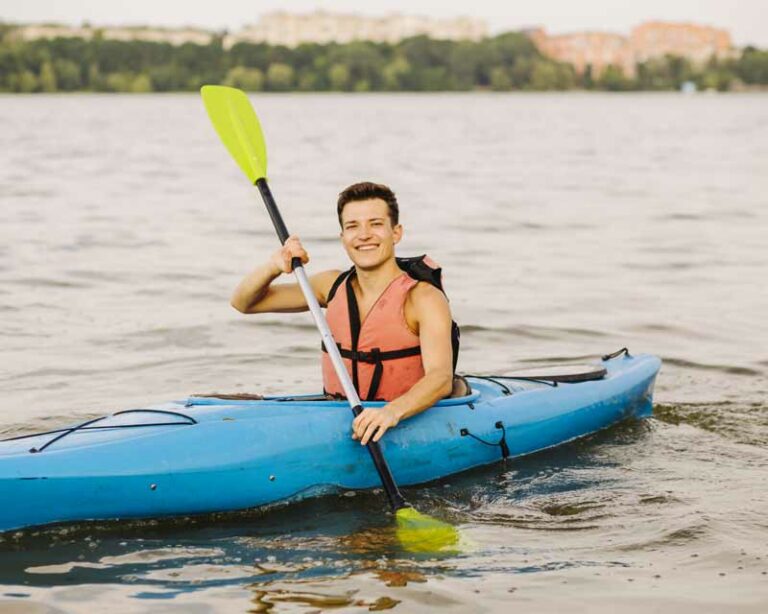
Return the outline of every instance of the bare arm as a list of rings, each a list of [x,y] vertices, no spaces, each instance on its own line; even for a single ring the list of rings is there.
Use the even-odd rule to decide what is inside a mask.
[[[353,421],[353,438],[359,439],[364,446],[371,437],[377,442],[388,429],[398,424],[401,420],[420,413],[451,393],[453,378],[453,359],[451,339],[451,313],[447,300],[442,292],[430,285],[424,283],[416,286],[408,296],[414,319],[417,323],[425,375],[407,392],[380,409],[367,408]]]
[[[288,312],[297,312],[309,310],[306,300],[298,283],[272,284],[282,273],[291,273],[291,258],[298,257],[306,264],[310,259],[297,237],[291,236],[281,248],[274,253],[268,262],[258,267],[243,278],[234,291],[231,300],[232,307],[243,313]],[[312,275],[309,280],[321,305],[326,306],[327,295],[333,282],[341,272],[331,270]]]

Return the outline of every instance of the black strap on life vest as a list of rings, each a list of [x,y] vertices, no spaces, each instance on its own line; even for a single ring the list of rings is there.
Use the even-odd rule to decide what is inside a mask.
[[[381,352],[380,348],[374,348],[369,351],[359,351],[358,347],[361,324],[359,310],[352,283],[355,272],[354,266],[339,275],[332,285],[325,304],[330,304],[342,282],[346,284],[348,313],[350,322],[351,348],[347,349],[338,344],[341,356],[351,360],[353,384],[359,395],[359,386],[358,363],[361,362],[375,365],[366,401],[375,401],[383,373],[383,361],[421,355],[421,346]],[[444,293],[441,276],[442,268],[433,269],[424,262],[425,255],[417,257],[405,258],[396,258],[397,265],[412,278],[429,283]],[[456,322],[452,320],[452,331],[453,369],[455,374],[460,343],[460,331]],[[322,350],[328,352],[323,343]]]

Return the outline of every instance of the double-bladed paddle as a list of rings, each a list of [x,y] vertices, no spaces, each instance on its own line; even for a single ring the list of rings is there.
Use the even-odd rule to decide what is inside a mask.
[[[266,176],[267,160],[266,146],[259,121],[246,95],[240,90],[231,87],[208,85],[201,89],[202,98],[209,116],[218,134],[228,151],[251,182],[258,188],[281,243],[285,243],[289,234],[269,187]],[[420,513],[407,504],[396,484],[378,442],[370,441],[367,446],[397,521],[397,535],[403,545],[408,549],[420,551],[435,551],[457,545],[458,533],[454,527]],[[363,408],[357,392],[348,373],[300,259],[295,257],[292,261],[292,268],[346,395],[351,409],[355,416],[359,415]]]

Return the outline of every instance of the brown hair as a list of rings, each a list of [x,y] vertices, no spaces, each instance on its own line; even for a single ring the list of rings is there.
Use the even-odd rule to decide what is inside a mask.
[[[387,203],[388,207],[388,214],[393,227],[399,223],[399,208],[395,194],[388,186],[366,181],[353,184],[344,189],[339,195],[337,206],[337,213],[340,225],[342,224],[342,212],[345,205],[350,202],[379,198]]]

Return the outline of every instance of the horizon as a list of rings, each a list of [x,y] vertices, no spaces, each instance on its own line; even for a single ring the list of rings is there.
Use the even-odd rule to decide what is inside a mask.
[[[671,7],[657,0],[647,1],[643,7],[624,7],[617,9],[604,0],[584,0],[573,14],[569,14],[573,7],[557,0],[544,0],[535,7],[520,7],[516,14],[495,15],[496,3],[483,0],[475,1],[473,14],[446,11],[444,6],[432,1],[423,1],[413,5],[397,0],[386,2],[375,0],[362,9],[350,1],[318,2],[293,1],[290,8],[279,2],[267,0],[260,3],[262,10],[248,14],[247,4],[239,0],[221,0],[215,8],[195,8],[195,14],[178,8],[174,10],[174,1],[159,7],[144,0],[136,0],[129,6],[111,8],[90,0],[74,0],[65,6],[46,0],[32,0],[23,4],[5,8],[0,15],[0,22],[11,25],[36,24],[54,24],[78,27],[86,23],[98,27],[192,28],[213,31],[234,31],[257,22],[262,15],[275,12],[310,14],[316,11],[377,17],[395,14],[445,19],[468,17],[485,21],[491,36],[504,32],[540,27],[550,34],[591,31],[628,34],[633,27],[648,21],[689,23],[727,29],[736,47],[754,46],[768,48],[768,29],[759,18],[759,4],[752,0],[742,0],[724,8],[720,2],[694,2],[684,0]],[[218,9],[214,17],[206,11]]]

